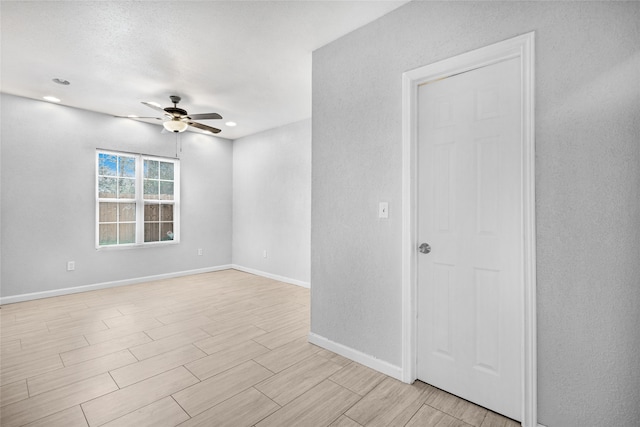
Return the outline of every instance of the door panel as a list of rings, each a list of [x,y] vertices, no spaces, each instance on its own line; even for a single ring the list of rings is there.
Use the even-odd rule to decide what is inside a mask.
[[[418,257],[418,314],[417,371],[419,379],[515,419],[521,419],[521,330],[523,311],[521,286],[522,254],[520,136],[521,132],[520,65],[518,60],[512,59],[420,86],[418,92],[418,240],[431,244],[432,252]]]

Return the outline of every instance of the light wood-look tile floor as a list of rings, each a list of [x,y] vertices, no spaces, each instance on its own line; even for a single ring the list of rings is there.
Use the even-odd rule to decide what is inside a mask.
[[[513,427],[519,424],[421,382],[407,385],[307,342],[309,327],[309,290],[234,270],[210,273],[6,305],[1,308],[1,425],[5,427],[22,426],[150,426],[309,427],[406,426]]]

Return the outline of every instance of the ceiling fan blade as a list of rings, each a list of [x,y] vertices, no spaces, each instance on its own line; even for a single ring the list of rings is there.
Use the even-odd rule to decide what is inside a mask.
[[[115,115],[114,117],[118,118],[137,119],[151,119],[160,120],[164,120],[164,119],[157,117],[148,117],[130,116],[125,116]]]
[[[221,130],[216,128],[205,125],[200,123],[189,121],[188,120],[187,124],[193,127],[207,131],[216,134],[220,132],[221,132]]]
[[[141,103],[153,109],[161,112],[166,114],[165,110],[161,107],[149,102],[142,101]]]
[[[190,114],[187,116],[191,119],[196,120],[219,119],[222,119],[222,116],[217,113],[203,113],[201,114]]]

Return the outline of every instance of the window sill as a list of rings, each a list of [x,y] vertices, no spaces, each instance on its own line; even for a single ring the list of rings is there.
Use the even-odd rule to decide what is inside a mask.
[[[159,247],[171,246],[179,244],[179,240],[172,240],[174,241],[150,242],[139,244],[113,245],[105,246],[100,246],[96,247],[96,251],[112,251],[138,249],[158,248]]]

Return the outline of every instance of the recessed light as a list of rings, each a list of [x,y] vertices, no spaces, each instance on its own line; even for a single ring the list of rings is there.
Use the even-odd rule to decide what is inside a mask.
[[[57,103],[61,102],[61,100],[55,97],[51,96],[44,96],[43,99],[44,99],[51,102]]]
[[[238,124],[236,122],[228,121],[230,122],[226,122],[225,125],[229,127],[234,127]]]
[[[52,81],[58,84],[63,85],[68,85],[71,83],[68,81],[63,79],[57,78],[52,79]]]

